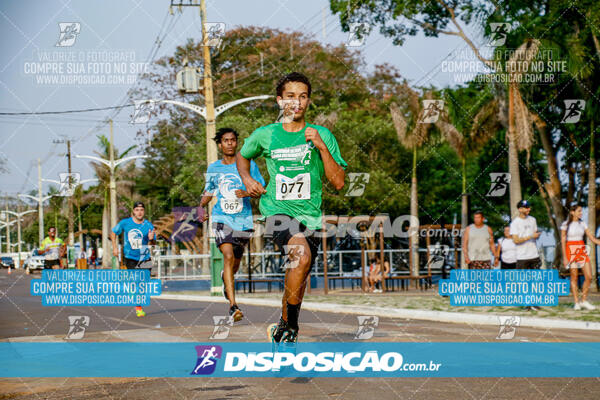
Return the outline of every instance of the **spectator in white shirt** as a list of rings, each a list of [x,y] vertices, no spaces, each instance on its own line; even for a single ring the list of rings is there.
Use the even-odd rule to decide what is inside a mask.
[[[536,219],[529,215],[531,208],[530,203],[526,200],[521,200],[517,205],[519,216],[512,221],[510,225],[510,234],[512,239],[516,246],[517,269],[539,269],[541,266],[541,261],[539,257],[536,241],[541,234],[537,228]]]
[[[519,216],[514,219],[510,225],[510,231],[511,237],[516,246],[516,265],[517,269],[540,269],[541,263],[536,243],[537,238],[541,235],[537,228],[537,223],[535,218],[529,215],[531,208],[530,203],[526,200],[520,200],[517,205]],[[540,306],[525,306],[529,310],[540,310]]]
[[[517,260],[516,255],[516,246],[511,237],[510,232],[510,227],[506,226],[504,229],[504,236],[498,240],[498,244],[496,248],[495,260],[494,265],[497,267],[501,262],[501,269],[516,269],[516,264]]]
[[[597,308],[587,301],[587,297],[592,278],[591,267],[590,261],[584,240],[586,235],[595,245],[600,245],[600,241],[590,232],[586,223],[582,221],[583,209],[579,204],[571,206],[568,218],[561,226],[561,241],[563,256],[563,262],[566,268],[570,270],[571,292],[574,298],[574,310],[580,310],[583,308],[589,310],[593,310]],[[582,289],[581,301],[579,300],[578,291],[578,283],[579,269],[583,269],[584,281]]]

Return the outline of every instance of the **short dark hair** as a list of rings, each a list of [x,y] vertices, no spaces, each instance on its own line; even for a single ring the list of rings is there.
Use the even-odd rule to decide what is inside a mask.
[[[289,82],[300,82],[306,84],[308,88],[308,97],[310,97],[312,91],[310,82],[308,78],[304,75],[300,73],[296,72],[291,72],[280,79],[277,84],[276,88],[276,92],[277,96],[282,96],[285,85]]]
[[[237,140],[238,137],[239,139],[239,134],[233,128],[229,128],[225,127],[221,128],[217,131],[213,140],[218,144],[221,142],[223,135],[230,132],[234,134]]]
[[[478,210],[474,212],[473,215],[473,216],[478,215],[484,216],[483,212],[480,210]]]

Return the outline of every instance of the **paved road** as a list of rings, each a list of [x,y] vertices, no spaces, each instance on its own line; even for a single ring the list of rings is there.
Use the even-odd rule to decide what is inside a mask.
[[[318,399],[364,399],[372,397],[382,398],[429,399],[524,399],[587,399],[600,397],[600,379],[482,378],[420,378],[386,379],[364,378],[245,378],[173,378],[131,379],[99,378],[20,378],[0,380],[0,398],[39,399],[82,399],[113,398],[117,399],[182,398],[220,399],[235,398],[261,399],[286,397]],[[86,315],[90,317],[90,324],[83,341],[131,341],[166,342],[175,341],[206,342],[213,331],[213,316],[225,315],[227,308],[224,303],[165,300],[153,300],[145,318],[137,318],[131,307],[43,307],[39,297],[29,296],[30,276],[17,272],[7,276],[6,270],[0,270],[0,341],[63,341],[68,329],[68,315]],[[372,341],[413,342],[441,341],[462,342],[491,342],[496,340],[499,328],[491,326],[481,326],[401,319],[381,318]],[[301,316],[301,341],[353,341],[357,328],[357,316],[340,313],[323,313],[304,310]],[[247,317],[231,330],[228,341],[265,341],[265,327],[279,318],[279,309],[272,307],[242,306]],[[520,328],[513,341],[544,341],[549,342],[598,341],[597,333],[577,330],[553,330]]]

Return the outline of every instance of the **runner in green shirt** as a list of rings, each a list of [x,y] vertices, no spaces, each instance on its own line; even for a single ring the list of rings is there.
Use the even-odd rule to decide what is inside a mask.
[[[283,121],[258,128],[245,141],[236,159],[237,168],[248,193],[254,197],[262,196],[260,202],[260,212],[267,217],[264,235],[272,237],[285,258],[285,286],[281,319],[279,323],[270,327],[269,333],[274,342],[297,342],[298,316],[308,277],[318,251],[320,239],[314,231],[321,229],[323,175],[339,191],[344,185],[346,163],[341,156],[337,141],[326,127],[305,123],[305,113],[310,103],[311,87],[308,77],[295,72],[283,77],[277,84],[277,101],[283,112]],[[260,156],[265,158],[270,179],[266,189],[250,176],[250,160]]]
[[[37,254],[45,256],[45,262],[44,269],[55,269],[61,267],[60,262],[60,258],[66,254],[66,246],[64,242],[60,238],[56,237],[56,227],[50,227],[48,231],[48,236],[43,240]]]

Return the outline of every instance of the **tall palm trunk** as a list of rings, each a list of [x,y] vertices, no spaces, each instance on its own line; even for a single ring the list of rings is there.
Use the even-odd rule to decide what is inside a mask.
[[[462,181],[461,216],[461,232],[464,232],[468,224],[468,196],[466,192],[466,158],[464,157],[461,159],[462,163]],[[464,250],[461,254],[461,268],[466,270],[466,265],[464,255]]]
[[[588,191],[588,228],[593,235],[596,235],[596,164],[594,144],[595,138],[594,118],[591,119],[590,148],[589,178],[588,180],[589,184]],[[597,290],[600,290],[598,283],[596,258],[597,254],[595,244],[588,241],[590,245],[590,259],[592,270],[592,278]]]
[[[102,218],[102,247],[103,251],[102,262],[102,266],[105,268],[111,268],[111,256],[109,249],[109,214],[107,194],[105,189],[104,204]]]
[[[565,218],[565,210],[562,203],[561,192],[561,184],[559,178],[559,173],[557,160],[551,137],[548,131],[546,122],[541,119],[536,113],[532,113],[532,117],[539,134],[541,143],[545,153],[547,161],[547,167],[548,181],[542,185],[538,184],[542,193],[545,191],[547,194],[547,202],[545,196],[542,197],[551,209],[548,213],[553,227],[555,242],[560,244],[560,227]],[[556,250],[554,256],[554,265],[557,266],[563,259],[561,246],[556,246]]]
[[[80,233],[79,237],[80,249],[83,250],[83,236],[82,229],[81,212],[81,208],[79,202],[77,206],[78,214],[78,230]]]
[[[515,89],[512,83],[509,87],[509,115],[508,144],[508,158],[510,178],[509,190],[510,196],[510,203],[511,219],[514,218],[518,215],[518,210],[516,206],[517,202],[522,199],[520,178],[518,154],[517,148],[514,115],[514,91]]]
[[[415,276],[419,275],[419,253],[418,255],[419,242],[418,229],[419,231],[418,216],[417,182],[417,175],[416,171],[417,163],[417,147],[413,145],[413,157],[412,172],[411,187],[410,210],[411,217],[410,221],[410,247],[412,268],[411,269],[411,275]]]

